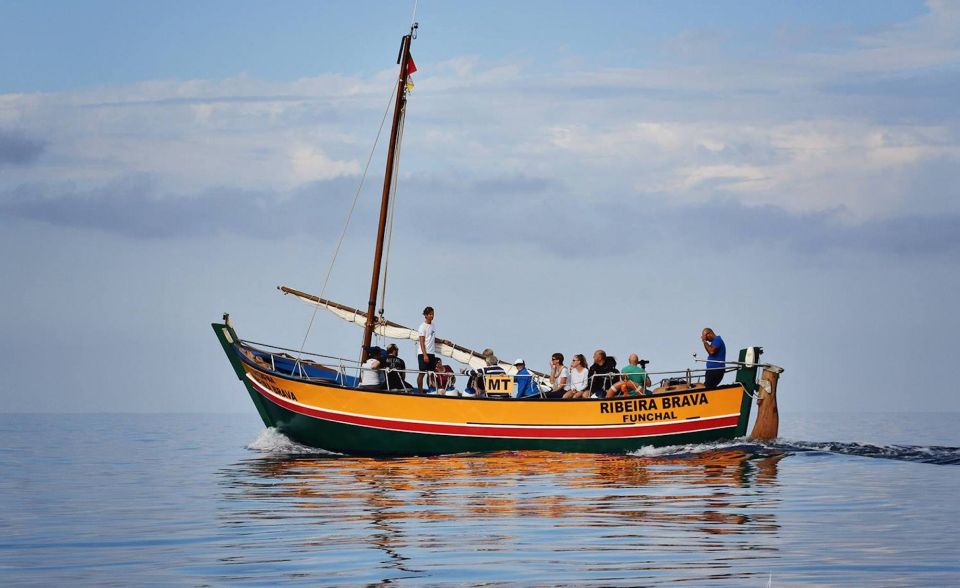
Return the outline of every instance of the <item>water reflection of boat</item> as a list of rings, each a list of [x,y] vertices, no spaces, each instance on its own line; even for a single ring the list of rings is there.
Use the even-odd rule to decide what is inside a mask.
[[[710,442],[745,436],[760,368],[766,368],[761,378],[775,386],[779,367],[759,364],[760,347],[742,349],[737,362],[728,362],[736,372],[734,383],[707,388],[688,376],[685,382],[668,381],[651,397],[579,400],[527,398],[509,401],[491,396],[494,388],[510,394],[515,380],[509,376],[485,376],[487,397],[427,396],[400,391],[360,389],[357,382],[358,362],[334,357],[334,368],[282,352],[281,348],[241,340],[225,315],[224,322],[212,326],[239,379],[243,382],[264,423],[300,443],[346,454],[377,455],[414,455],[511,450],[540,450],[601,453],[627,452],[641,447]],[[369,301],[366,312],[287,287],[283,291],[364,327],[361,361],[367,360],[373,335],[397,338],[416,338],[416,332],[389,321],[375,313],[391,194],[396,178],[395,162],[406,108],[409,76],[415,69],[409,50],[417,25],[402,39],[391,137],[389,145]],[[483,355],[451,342],[438,340],[440,353],[476,369],[484,364]],[[776,428],[765,427],[763,438],[776,437]],[[775,415],[775,406],[769,403],[760,410]],[[769,383],[761,390],[773,397]]]
[[[481,455],[466,455],[456,460],[438,460],[426,457],[389,460],[311,457],[269,458],[245,462],[243,466],[251,477],[270,480],[270,498],[284,497],[304,501],[300,506],[311,508],[331,500],[345,502],[360,500],[378,507],[397,507],[397,517],[436,518],[460,517],[465,512],[483,516],[524,512],[550,518],[576,516],[595,512],[596,504],[582,505],[579,499],[589,490],[604,503],[625,496],[655,499],[656,503],[682,504],[687,501],[710,500],[721,506],[739,489],[776,485],[777,464],[784,454],[777,452],[757,454],[741,449],[717,449],[690,456],[664,457],[639,457],[627,455],[586,456],[573,454],[558,457],[553,454],[504,452]],[[444,505],[443,497],[483,496],[483,500],[471,500]],[[685,488],[685,494],[660,494],[658,489]],[[531,479],[549,480],[550,484],[541,488],[526,483]],[[531,494],[541,495],[539,500],[529,500]],[[704,486],[705,492],[690,492]]]
[[[778,464],[783,454],[730,447],[689,456],[645,457],[610,455],[545,454],[533,452],[459,456],[455,459],[411,458],[384,460],[362,458],[296,457],[247,460],[223,472],[226,497],[242,507],[230,510],[230,525],[245,525],[264,517],[286,530],[291,523],[309,529],[310,540],[323,547],[325,533],[334,533],[356,550],[360,543],[383,552],[382,568],[413,573],[424,568],[423,550],[470,552],[476,566],[537,540],[549,528],[549,544],[542,547],[564,557],[580,557],[600,563],[619,551],[625,554],[612,570],[624,574],[641,569],[679,569],[687,557],[709,563],[710,573],[726,573],[725,568],[738,568],[738,562],[776,557],[780,530],[777,511],[779,499]],[[661,553],[665,547],[673,554],[667,560],[643,561],[642,552]]]

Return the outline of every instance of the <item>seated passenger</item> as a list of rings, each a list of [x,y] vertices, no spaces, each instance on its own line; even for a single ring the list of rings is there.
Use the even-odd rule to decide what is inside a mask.
[[[640,364],[640,360],[637,354],[631,353],[628,359],[628,365],[623,368],[621,372],[620,381],[614,383],[606,393],[606,398],[612,398],[618,395],[627,396],[637,396],[650,385],[650,381],[646,374],[645,370]]]
[[[485,356],[486,365],[481,368],[473,370],[469,370],[465,372],[470,379],[467,385],[469,395],[469,390],[473,390],[476,395],[481,396],[485,396],[484,383],[484,376],[489,375],[506,375],[506,371],[498,365],[499,362],[497,357],[492,353]]]
[[[612,376],[616,371],[616,362],[615,358],[608,356],[603,349],[597,349],[594,354],[594,363],[589,367],[588,377],[590,381],[589,388],[590,392],[589,396],[600,398],[604,397],[607,390],[612,384]]]
[[[429,375],[429,382],[430,386],[440,392],[453,390],[455,382],[454,370],[449,366],[444,364],[440,358],[436,358],[434,372]]]
[[[585,357],[581,354],[577,354],[571,359],[570,375],[566,392],[564,393],[563,398],[585,398],[589,397],[588,382],[589,384],[588,371]]]
[[[380,361],[374,357],[370,357],[363,364],[360,370],[360,384],[358,388],[368,390],[378,390],[382,389],[379,370],[380,365]]]
[[[561,398],[565,395],[569,379],[569,370],[563,364],[564,357],[562,353],[554,353],[551,357],[551,367],[549,379],[551,390],[545,394],[547,398]]]
[[[519,399],[523,398],[539,396],[540,393],[539,388],[534,382],[533,375],[526,369],[524,360],[520,358],[515,360],[514,364],[518,371],[514,376],[514,380],[516,384],[516,394],[515,398]]]
[[[406,368],[404,360],[398,357],[399,350],[397,345],[391,344],[386,349],[387,355],[382,364],[385,373],[386,389],[391,390],[402,390],[406,391],[411,389],[411,385],[405,381],[405,370]]]

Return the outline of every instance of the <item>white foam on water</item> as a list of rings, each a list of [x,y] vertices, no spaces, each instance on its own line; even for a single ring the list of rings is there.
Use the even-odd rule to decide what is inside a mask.
[[[703,444],[696,444],[678,445],[657,447],[647,446],[628,453],[628,455],[639,457],[659,457],[677,455],[694,455],[714,451],[737,447],[743,447],[744,444],[742,440],[735,440],[731,441]]]
[[[322,449],[314,448],[300,444],[290,439],[284,435],[275,428],[270,427],[261,431],[257,438],[247,445],[247,449],[273,454],[282,454],[286,455],[295,454],[328,455],[340,455]]]

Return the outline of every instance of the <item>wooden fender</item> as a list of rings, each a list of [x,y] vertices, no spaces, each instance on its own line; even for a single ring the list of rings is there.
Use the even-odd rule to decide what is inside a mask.
[[[778,435],[779,419],[776,392],[778,380],[784,369],[777,366],[769,365],[764,367],[757,391],[758,414],[750,438],[762,441],[769,441],[775,439]]]

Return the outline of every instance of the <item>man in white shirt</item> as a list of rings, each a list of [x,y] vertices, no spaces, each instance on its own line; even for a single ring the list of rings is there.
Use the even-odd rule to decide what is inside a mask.
[[[423,391],[423,381],[425,373],[433,371],[435,366],[435,357],[436,337],[434,327],[432,323],[434,318],[434,309],[428,305],[423,311],[424,321],[420,326],[418,331],[419,335],[418,346],[418,368],[417,389]]]

